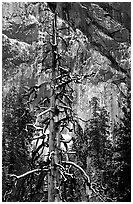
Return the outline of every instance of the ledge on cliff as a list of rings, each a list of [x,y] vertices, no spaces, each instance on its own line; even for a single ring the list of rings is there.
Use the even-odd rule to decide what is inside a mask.
[[[18,65],[22,63],[27,63],[32,61],[33,59],[34,61],[34,54],[33,47],[30,45],[24,42],[19,42],[19,41],[15,39],[11,39],[7,37],[7,36],[3,34],[2,37],[2,53],[3,53],[2,57],[3,63],[4,61],[5,65],[7,60],[11,62],[16,65]]]

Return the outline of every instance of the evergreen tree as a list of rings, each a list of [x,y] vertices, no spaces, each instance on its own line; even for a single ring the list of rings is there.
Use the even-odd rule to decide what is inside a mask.
[[[117,183],[116,188],[118,200],[119,201],[125,202],[126,201],[130,202],[131,200],[131,98],[130,91],[128,91],[128,95],[126,100],[124,100],[124,103],[122,109],[123,113],[123,117],[121,119],[121,123],[116,125],[114,133],[115,140],[114,157],[114,162],[115,166],[113,174],[115,178],[115,183]]]
[[[3,152],[2,156],[3,160],[3,197],[3,201],[10,200],[10,196],[5,196],[11,191],[13,191],[12,183],[7,175],[13,173],[17,172],[15,173],[21,174],[26,168],[27,170],[30,162],[29,159],[29,150],[28,146],[30,145],[32,138],[32,131],[30,130],[27,135],[27,133],[25,129],[28,122],[32,122],[33,117],[31,116],[29,111],[26,107],[22,102],[22,97],[18,95],[17,91],[16,90],[14,86],[3,102],[3,136],[2,138]]]
[[[92,116],[89,123],[89,127],[87,128],[87,132],[89,140],[89,150],[90,157],[93,157],[94,159],[94,163],[97,168],[102,170],[103,168],[104,170],[109,156],[108,151],[111,145],[111,143],[109,139],[110,134],[109,129],[109,117],[108,113],[104,107],[100,107],[98,98],[94,97],[93,97],[91,101]]]
[[[93,97],[90,103],[91,103],[91,108],[92,112],[91,117],[88,124],[87,123],[85,129],[84,133],[82,129],[79,124],[77,130],[76,135],[73,146],[73,149],[76,150],[76,156],[75,161],[81,165],[88,173],[91,176],[92,182],[96,183],[97,187],[102,193],[105,198],[107,197],[107,193],[106,193],[109,189],[108,182],[109,184],[110,176],[111,163],[112,155],[112,145],[111,141],[109,137],[110,133],[109,128],[110,130],[109,121],[109,115],[105,108],[99,106],[99,99],[95,97]],[[98,197],[94,200],[101,201]],[[86,200],[90,201],[90,199],[86,197]],[[104,188],[104,187],[106,186],[106,192]],[[82,194],[83,196],[83,191]]]
[[[86,126],[85,133],[83,134],[87,135],[88,139],[88,159],[87,157],[88,166],[87,164],[88,169],[87,169],[92,178],[93,182],[97,184],[98,189],[102,192],[103,196],[107,197],[106,193],[109,188],[108,183],[110,179],[109,176],[110,171],[111,167],[112,150],[112,146],[110,138],[110,134],[109,115],[107,111],[104,107],[100,107],[99,104],[99,99],[95,97],[93,97],[90,103],[91,105],[92,113],[91,118],[88,125]],[[105,185],[106,187],[106,192],[105,189]]]

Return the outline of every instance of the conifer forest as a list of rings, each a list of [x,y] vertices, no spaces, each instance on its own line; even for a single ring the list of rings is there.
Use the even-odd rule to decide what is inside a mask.
[[[2,202],[131,202],[131,2],[87,2],[3,2],[2,5]]]

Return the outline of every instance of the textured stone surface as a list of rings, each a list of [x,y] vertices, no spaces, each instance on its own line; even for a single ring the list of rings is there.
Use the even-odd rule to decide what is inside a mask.
[[[4,60],[8,59],[7,58],[14,62],[14,63],[19,65],[20,64],[25,62],[25,63],[33,60],[34,59],[32,46],[29,45],[29,44],[22,42],[19,41],[15,39],[11,39],[7,37],[7,36],[3,34],[2,37],[2,46],[3,44],[2,53],[3,53],[2,58]]]
[[[25,3],[23,2],[18,3],[18,2],[11,3],[8,2],[3,4],[3,13],[2,26],[2,30],[3,34],[7,35],[8,37],[13,39],[17,39],[24,42],[29,43],[33,43],[31,42],[37,41],[38,37],[38,22],[34,15],[26,15],[25,7]]]
[[[94,47],[96,49],[104,56],[106,56],[110,61],[113,68],[124,73],[127,71],[120,66],[120,61],[118,61],[117,56],[115,52],[116,49],[119,50],[118,53],[122,51],[118,48],[120,47],[120,43],[124,42],[128,44],[130,36],[129,30],[123,27],[119,22],[114,20],[108,13],[96,4],[94,3],[88,3],[88,2],[81,4],[83,3],[72,2],[74,3],[59,3],[59,15],[64,19],[70,22],[70,23],[75,29],[77,28],[81,30],[87,37],[89,41]],[[122,10],[121,17],[125,11]]]
[[[74,65],[73,72],[88,74],[94,73],[90,80],[84,80],[82,84],[73,85],[76,92],[75,97],[75,104],[77,115],[87,121],[90,117],[91,113],[89,102],[94,95],[99,98],[101,106],[105,106],[110,113],[110,121],[118,120],[121,114],[120,109],[122,98],[126,96],[127,84],[130,86],[130,79],[124,74],[130,72],[130,62],[129,58],[130,54],[130,50],[128,45],[129,41],[129,33],[128,26],[123,27],[120,22],[119,18],[117,22],[113,19],[117,19],[115,15],[117,13],[114,7],[114,4],[110,4],[81,3],[83,4],[77,3],[60,2],[58,5],[58,11],[61,18],[69,21],[71,26],[77,31],[76,28],[82,31],[84,35],[88,38],[88,51],[81,39],[80,43],[82,50],[78,57],[82,57],[82,65],[86,59],[85,65],[81,66],[78,60],[79,65]],[[4,3],[3,10],[3,22],[2,26],[3,38],[3,56],[4,77],[3,81],[4,91],[6,94],[14,84],[17,87],[19,92],[25,86],[31,87],[36,83],[40,84],[45,79],[47,82],[49,75],[44,72],[40,75],[42,67],[41,63],[36,64],[35,49],[34,42],[40,40],[41,33],[39,30],[38,21],[40,18],[44,19],[44,12],[38,13],[38,4],[32,9],[30,15],[26,15],[25,9],[26,3],[23,2],[19,3]],[[77,55],[79,44],[75,40],[71,48],[72,60],[77,60]],[[122,15],[130,15],[130,12],[126,12],[124,8],[117,4],[117,9],[122,11]],[[109,13],[108,6],[114,9],[114,14]],[[82,127],[86,124],[80,120]],[[45,32],[45,40],[47,36]],[[40,45],[43,41],[39,41]],[[122,18],[122,22],[125,23],[125,22]],[[40,57],[42,54],[40,50]],[[106,5],[106,9],[103,7]]]

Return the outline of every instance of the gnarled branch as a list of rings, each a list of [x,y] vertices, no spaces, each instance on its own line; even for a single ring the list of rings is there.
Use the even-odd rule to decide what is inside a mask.
[[[9,174],[10,177],[16,177],[14,178],[19,179],[31,174],[39,171],[42,171],[42,169],[36,169],[29,171],[25,173],[18,176],[15,174]],[[43,169],[44,171],[48,171],[48,169]]]
[[[90,178],[89,177],[83,169],[78,165],[73,162],[69,161],[62,161],[62,163],[67,165],[71,165],[75,167],[81,171],[85,177],[87,181],[88,184],[91,184]]]

